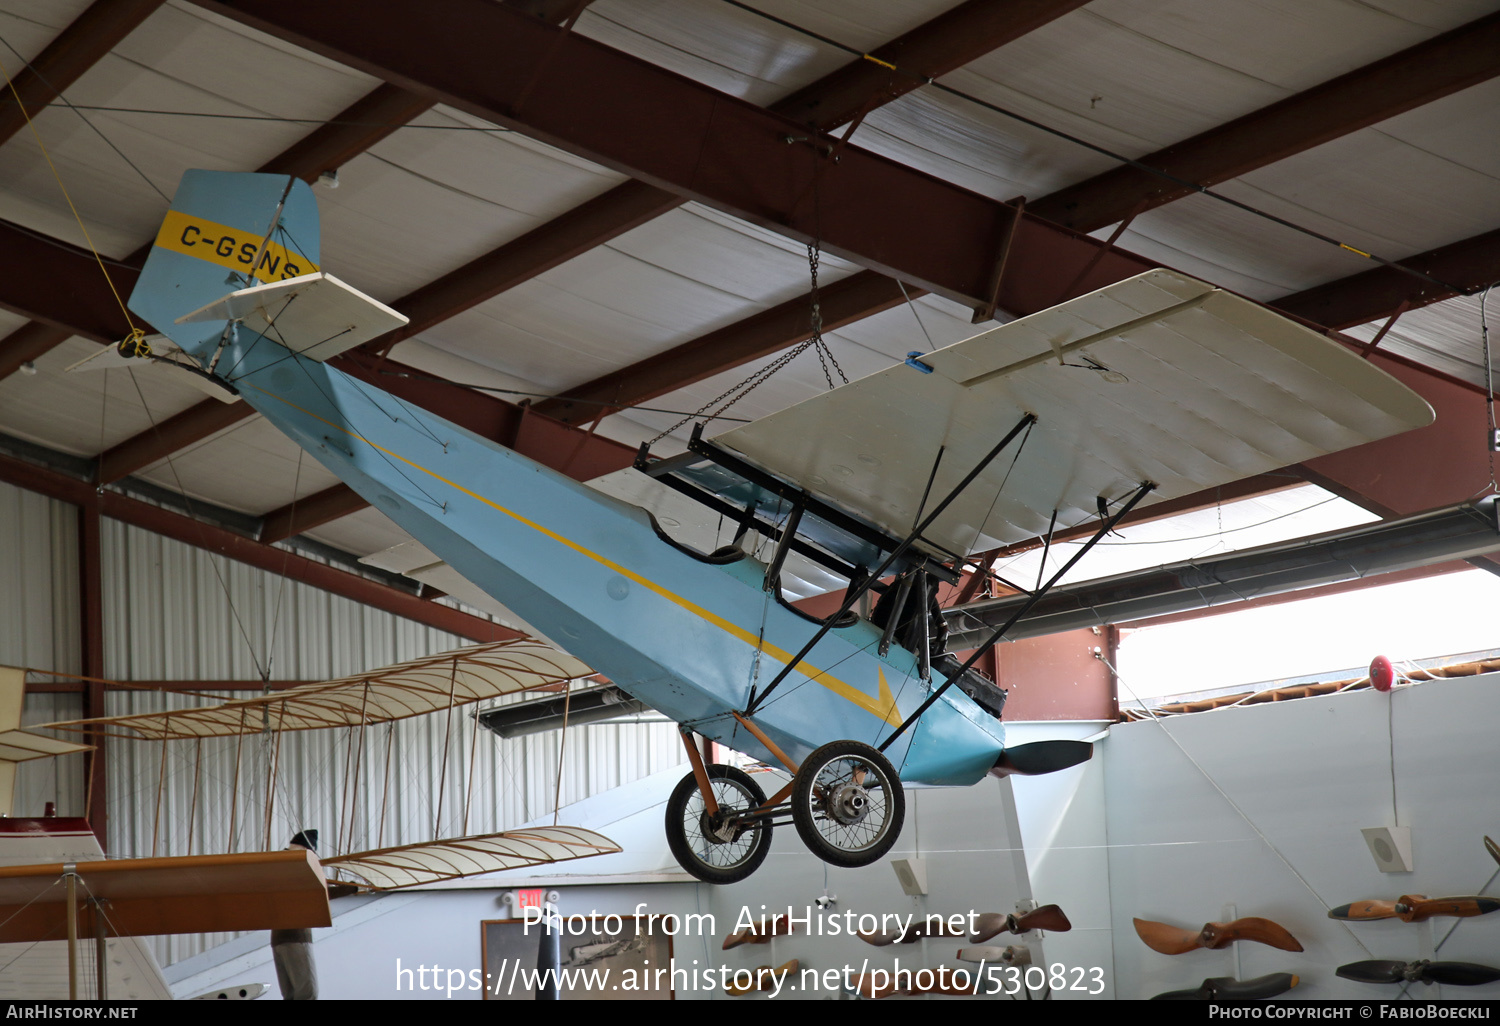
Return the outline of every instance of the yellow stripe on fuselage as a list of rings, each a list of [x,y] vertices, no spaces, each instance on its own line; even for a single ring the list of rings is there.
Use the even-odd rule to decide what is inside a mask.
[[[261,392],[455,489],[648,589],[751,646],[759,647],[762,652],[785,665],[791,664],[792,654],[776,646],[762,643],[757,635],[653,581],[512,510],[505,507],[435,472],[276,395],[257,388]],[[893,695],[882,669],[878,671],[878,694],[872,697],[860,689],[813,666],[802,660],[796,667],[815,682],[894,727],[899,727],[902,721]]]
[[[230,227],[176,210],[170,210],[164,220],[155,241],[157,247],[203,260],[247,274],[263,239],[256,233]],[[273,241],[268,241],[254,276],[262,281],[276,281],[313,273],[318,270],[317,265],[301,254],[290,251]]]

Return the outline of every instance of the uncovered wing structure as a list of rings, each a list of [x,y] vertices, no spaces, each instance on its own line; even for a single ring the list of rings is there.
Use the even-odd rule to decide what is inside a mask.
[[[191,709],[52,723],[50,729],[80,732],[99,732],[137,739],[166,740],[253,735],[265,730],[282,731],[364,726],[395,721],[525,691],[558,686],[593,674],[588,665],[538,640],[520,637],[395,664],[369,673],[293,687],[272,694]]]
[[[535,638],[519,637],[412,660],[362,674],[290,688],[267,695],[196,708],[46,724],[49,729],[164,742],[253,736],[266,732],[363,727],[458,709],[479,702],[532,690],[560,688],[593,672],[586,664]],[[389,890],[499,871],[618,852],[620,848],[607,837],[581,827],[551,826],[436,840],[335,856],[312,864],[336,870],[369,890]],[[62,749],[82,748],[38,734],[28,734],[16,742]],[[263,855],[207,856],[245,862],[254,858],[285,859],[286,852]],[[10,734],[0,734],[1,746]]]
[[[956,580],[970,552],[1098,515],[1104,529],[1133,505],[1208,488],[1428,423],[1433,415],[1419,397],[1338,345],[1242,299],[1175,272],[1156,270],[851,384],[709,441],[696,432],[688,452],[657,461],[643,450],[635,479],[605,481],[606,495],[339,372],[325,360],[390,328],[394,312],[318,271],[317,207],[306,184],[285,177],[190,171],[184,178],[129,304],[219,384],[233,390],[433,553],[538,630],[683,727],[795,772],[794,784],[769,801],[729,767],[704,767],[689,745],[695,772],[668,804],[668,840],[689,870],[722,882],[754,870],[787,803],[801,837],[826,860],[867,865],[893,844],[904,810],[900,781],[969,785],[998,765],[1004,748],[1000,691],[956,661],[934,660],[932,605],[937,580]],[[769,542],[764,561],[706,531],[669,532],[651,513],[665,486],[701,506],[700,529],[723,515],[737,536],[756,531]],[[784,602],[781,579],[790,559],[814,566],[847,590],[841,614],[819,621]],[[1049,771],[1086,757],[1084,753],[1005,754],[1010,771]],[[869,621],[852,614],[859,594],[883,593]],[[238,248],[201,245],[210,236],[234,239]]]

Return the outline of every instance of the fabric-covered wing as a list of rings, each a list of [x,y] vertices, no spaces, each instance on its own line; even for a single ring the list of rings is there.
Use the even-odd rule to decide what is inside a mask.
[[[436,841],[353,854],[324,860],[324,867],[343,871],[376,890],[387,890],[499,871],[620,852],[620,847],[604,835],[579,827],[551,826]]]
[[[0,732],[0,762],[19,762],[89,751],[93,746],[72,743],[24,729],[16,729]]]
[[[129,737],[168,739],[234,736],[270,730],[299,730],[365,725],[402,719],[507,694],[549,686],[591,675],[593,671],[584,663],[544,643],[528,638],[516,638],[410,661],[365,674],[296,687],[268,695],[198,709],[46,724],[48,728],[81,731],[100,728]]]
[[[1188,494],[1428,424],[1433,412],[1419,396],[1341,345],[1251,302],[1175,272],[1157,269],[921,357],[932,373],[899,364],[715,438],[762,467],[903,537],[914,525],[936,456],[943,450],[928,506],[944,496],[1026,412],[1038,417],[1018,459],[1013,446],[990,466],[924,535],[933,549],[964,554],[1043,535],[1055,509],[1059,527],[1096,517],[1099,495],[1116,503],[1145,480],[1157,484],[1147,502]]]

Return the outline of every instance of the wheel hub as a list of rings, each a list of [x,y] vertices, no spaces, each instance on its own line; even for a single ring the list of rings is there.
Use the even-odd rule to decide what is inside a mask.
[[[733,843],[738,837],[741,831],[739,826],[731,817],[722,811],[712,816],[705,812],[700,818],[700,829],[704,838],[712,843],[721,844]]]
[[[848,825],[856,824],[864,820],[869,813],[871,806],[869,795],[863,787],[852,783],[843,785],[835,789],[831,796],[827,806],[830,815],[840,823]]]

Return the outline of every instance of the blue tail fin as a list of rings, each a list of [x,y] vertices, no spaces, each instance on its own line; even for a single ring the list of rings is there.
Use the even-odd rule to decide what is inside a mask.
[[[273,282],[318,271],[320,230],[316,201],[310,187],[302,180],[282,175],[191,170],[185,173],[129,301],[129,307],[188,353],[201,358],[213,350],[223,333],[224,322],[175,323],[176,319],[257,282]]]

